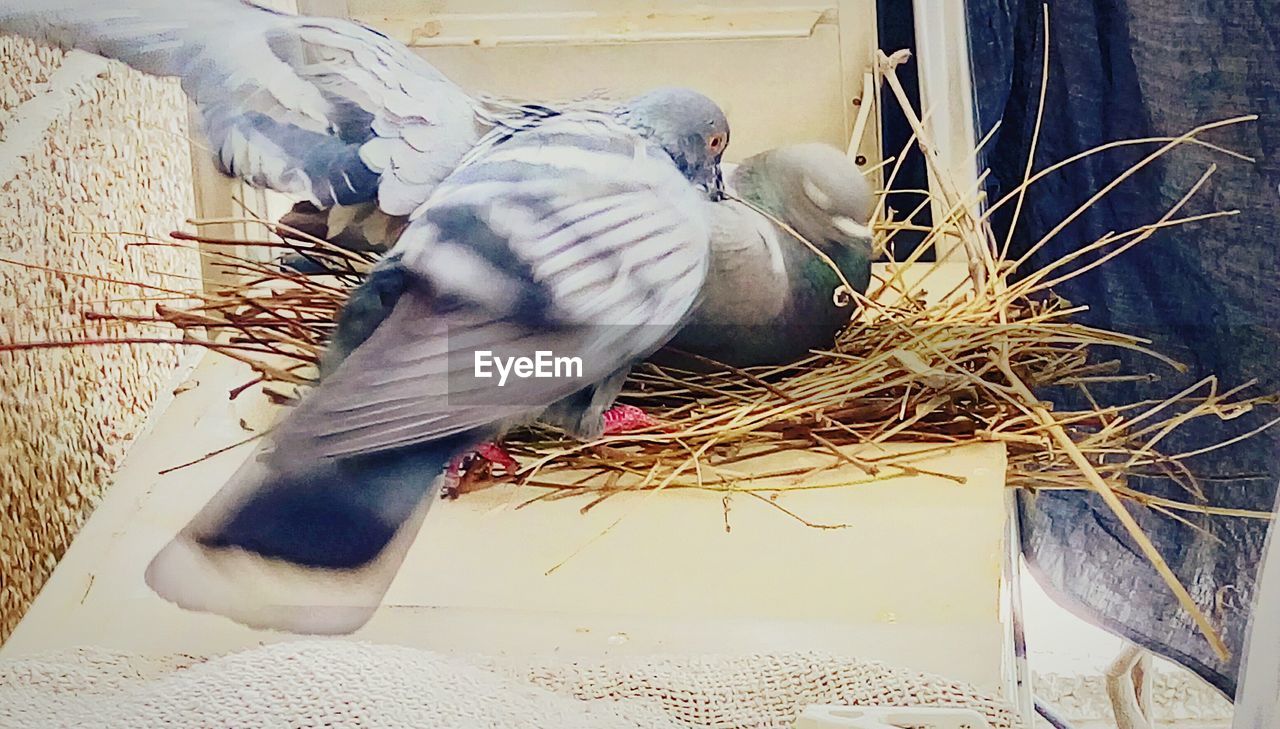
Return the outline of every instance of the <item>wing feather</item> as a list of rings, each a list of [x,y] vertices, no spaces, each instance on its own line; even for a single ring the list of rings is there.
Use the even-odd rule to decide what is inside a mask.
[[[93,0],[8,0],[0,6],[0,30],[113,58],[151,75],[180,77],[185,91],[198,107],[216,159],[223,171],[253,184],[305,199],[322,208],[377,200],[389,215],[407,215],[422,204],[480,137],[484,127],[477,117],[477,103],[427,62],[402,45],[371,29],[343,20],[283,15],[239,0],[129,0],[115,4]]]
[[[648,152],[645,143],[625,128],[602,124],[595,133],[626,142],[624,151],[596,151],[591,163],[576,154],[564,161],[556,147],[542,146],[538,131],[521,133],[501,155],[482,156],[444,182],[392,251],[390,262],[410,273],[411,283],[388,316],[294,412],[271,438],[288,459],[333,458],[417,444],[459,434],[490,438],[509,425],[537,417],[547,406],[605,379],[662,345],[673,335],[695,302],[707,268],[709,230],[704,202],[668,159]],[[540,351],[581,359],[582,376],[522,379],[503,387],[475,375],[476,351],[487,351],[497,358],[534,357]],[[523,178],[509,174],[512,159],[530,164],[529,170],[559,170]],[[510,289],[495,297],[493,281],[505,281]]]

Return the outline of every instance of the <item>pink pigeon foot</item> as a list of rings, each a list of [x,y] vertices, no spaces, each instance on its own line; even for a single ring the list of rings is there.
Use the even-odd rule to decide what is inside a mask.
[[[501,467],[507,475],[513,475],[518,469],[520,464],[495,442],[488,442],[480,445],[474,451],[455,457],[446,470],[441,496],[446,499],[455,499],[464,494],[478,489],[479,484],[491,476],[494,466]]]
[[[603,414],[605,435],[618,435],[656,427],[663,424],[659,421],[654,419],[638,407],[630,405],[615,405]]]
[[[476,449],[475,454],[485,461],[492,465],[501,466],[507,474],[514,474],[519,468],[519,463],[496,442],[488,442],[482,444]]]

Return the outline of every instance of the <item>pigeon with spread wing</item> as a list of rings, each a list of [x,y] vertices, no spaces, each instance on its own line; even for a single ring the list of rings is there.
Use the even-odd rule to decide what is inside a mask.
[[[696,302],[708,266],[709,226],[704,202],[720,185],[718,162],[728,141],[728,124],[716,104],[694,91],[664,88],[611,110],[540,114],[523,125],[489,125],[472,99],[406,48],[367,28],[341,21],[281,15],[232,0],[89,2],[82,0],[6,0],[0,3],[0,29],[121,60],[146,73],[178,77],[195,103],[222,169],[251,183],[301,197],[318,208],[374,202],[387,214],[408,219],[383,267],[401,278],[387,312],[282,422],[231,480],[152,562],[145,577],[156,592],[186,608],[214,612],[253,626],[316,633],[348,633],[368,621],[402,561],[449,462],[518,423],[537,417],[551,404],[627,368],[673,336]],[[580,363],[563,375],[523,377],[502,387],[480,375],[479,356],[510,362],[544,353]]]

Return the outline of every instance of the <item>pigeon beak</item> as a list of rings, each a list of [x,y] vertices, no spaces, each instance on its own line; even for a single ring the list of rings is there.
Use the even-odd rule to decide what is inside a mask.
[[[718,201],[724,199],[724,183],[723,174],[719,164],[715,164],[712,168],[711,177],[710,181],[698,185],[699,189],[703,191],[712,201]]]

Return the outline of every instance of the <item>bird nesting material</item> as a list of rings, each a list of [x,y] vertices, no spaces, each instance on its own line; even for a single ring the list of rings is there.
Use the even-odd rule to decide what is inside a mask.
[[[945,212],[910,259],[880,269],[846,331],[831,349],[787,366],[746,370],[718,367],[700,373],[646,363],[636,368],[621,401],[641,406],[663,426],[584,444],[537,424],[510,434],[505,445],[522,465],[505,479],[540,487],[533,499],[585,496],[584,509],[622,491],[695,489],[761,501],[813,527],[838,528],[789,511],[776,498],[790,489],[835,488],[922,474],[955,479],[917,465],[940,451],[979,441],[999,441],[1008,447],[1008,484],[1021,488],[1092,489],[1102,497],[1218,650],[1226,653],[1220,639],[1121,501],[1131,499],[1180,519],[1186,513],[1262,518],[1266,515],[1205,505],[1186,459],[1223,444],[1207,443],[1195,453],[1165,453],[1160,444],[1180,426],[1196,418],[1230,418],[1276,400],[1244,396],[1242,387],[1221,392],[1212,377],[1166,402],[1146,402],[1074,412],[1057,411],[1034,393],[1065,385],[1087,391],[1092,382],[1139,376],[1089,355],[1108,346],[1149,352],[1141,336],[1092,329],[1071,320],[1079,310],[1052,293],[1055,285],[1102,264],[1167,227],[1234,214],[1234,210],[1180,217],[1181,210],[1214,172],[1211,168],[1164,217],[1109,235],[1037,271],[1024,271],[1028,255],[1013,261],[986,222],[996,208],[1020,205],[1027,189],[1060,167],[1117,146],[1147,146],[1153,152],[1103,189],[1047,236],[1051,238],[1134,173],[1180,145],[1195,144],[1240,157],[1199,139],[1211,129],[1250,120],[1245,117],[1204,125],[1179,137],[1115,142],[1031,174],[1012,193],[981,211],[982,192],[951,184],[893,72],[894,60],[882,56],[878,71],[906,111],[917,136],[893,165],[873,225],[879,250],[891,249],[896,235],[915,226],[897,218],[890,208],[893,181],[906,153],[923,153],[938,183],[928,203]],[[193,343],[248,363],[258,375],[234,394],[260,383],[277,400],[286,404],[311,380],[340,306],[374,261],[366,254],[352,253],[276,225],[271,241],[232,241],[185,234],[146,245],[199,246],[212,263],[239,275],[237,283],[207,291],[191,305],[157,304],[153,314],[125,314],[109,306],[91,316],[161,326],[168,332],[132,341]],[[241,253],[245,246],[298,252],[341,274],[320,277],[301,275]],[[1186,486],[1186,502],[1151,497],[1129,487],[1130,474],[1159,472]],[[757,468],[752,461],[791,449],[830,453],[828,464],[786,470]],[[917,256],[930,247],[963,249],[963,282],[937,289],[949,264],[919,262]],[[856,478],[834,482],[814,477],[846,465]],[[891,442],[918,445],[906,452],[884,447]],[[7,346],[68,346],[65,342]]]

